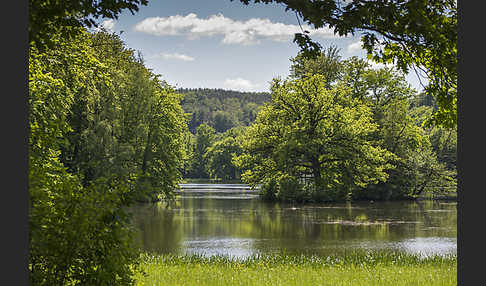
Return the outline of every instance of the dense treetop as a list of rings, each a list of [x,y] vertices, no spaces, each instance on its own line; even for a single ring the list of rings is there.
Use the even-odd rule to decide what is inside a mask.
[[[364,60],[354,57],[342,61],[337,50],[332,47],[313,58],[306,57],[300,52],[292,61],[290,77],[284,81],[276,79],[272,85],[272,101],[264,105],[256,120],[238,139],[243,152],[234,159],[235,164],[242,170],[242,180],[253,186],[261,185],[263,197],[270,199],[307,201],[327,201],[351,199],[392,199],[415,198],[429,192],[453,189],[455,185],[454,131],[443,127],[425,128],[422,124],[437,107],[435,100],[428,95],[416,93],[405,80],[404,74],[393,68],[374,69]]]
[[[138,250],[132,246],[133,236],[126,208],[138,201],[152,201],[160,197],[169,198],[181,179],[181,170],[185,153],[183,142],[187,122],[180,104],[181,96],[174,89],[144,66],[143,60],[124,44],[118,36],[104,32],[91,33],[78,23],[71,24],[71,15],[79,15],[68,2],[66,8],[74,14],[62,13],[55,27],[51,13],[59,13],[51,5],[64,5],[56,2],[30,2],[44,6],[46,14],[40,13],[41,9],[34,12],[36,19],[31,23],[31,32],[42,19],[48,24],[37,37],[32,37],[29,47],[29,157],[29,278],[32,285],[132,285],[134,272],[138,263]],[[95,2],[103,7],[119,7],[117,3]]]
[[[451,0],[436,0],[432,1],[420,0],[380,0],[376,1],[360,0],[347,1],[335,0],[240,0],[243,4],[256,3],[281,3],[289,10],[294,12],[306,22],[317,28],[328,26],[334,29],[335,34],[344,35],[362,33],[362,45],[367,51],[369,57],[377,61],[385,63],[393,63],[401,70],[405,72],[414,71],[419,78],[424,78],[429,82],[424,84],[426,92],[433,95],[436,99],[438,108],[427,120],[427,124],[438,124],[452,129],[457,123],[457,1]],[[319,44],[311,40],[306,30],[295,35],[294,41],[298,43],[304,53],[308,57],[314,57],[318,55],[321,48]]]

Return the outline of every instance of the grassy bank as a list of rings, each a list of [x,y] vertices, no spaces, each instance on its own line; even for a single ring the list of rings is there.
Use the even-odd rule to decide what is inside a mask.
[[[255,256],[241,260],[234,260],[224,257],[213,257],[207,258],[195,255],[185,256],[164,255],[160,256],[145,254],[142,258],[142,269],[146,274],[139,273],[136,277],[137,281],[136,285],[280,285],[415,285],[457,285],[457,261],[456,256],[437,256],[424,258],[414,255],[395,252],[355,252],[342,256],[327,257],[278,255],[266,256]]]

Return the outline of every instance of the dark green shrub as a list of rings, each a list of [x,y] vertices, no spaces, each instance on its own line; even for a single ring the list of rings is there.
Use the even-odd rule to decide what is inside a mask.
[[[260,195],[263,200],[273,201],[277,199],[277,194],[276,196],[277,190],[277,184],[274,178],[271,178],[271,179],[264,182],[261,186],[260,191]]]
[[[278,193],[277,195],[280,200],[289,201],[303,201],[306,196],[303,186],[298,179],[292,176],[284,175],[279,178],[278,185]]]

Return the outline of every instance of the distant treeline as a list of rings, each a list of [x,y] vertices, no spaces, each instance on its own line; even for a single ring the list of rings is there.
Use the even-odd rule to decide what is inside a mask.
[[[264,92],[243,92],[231,90],[202,88],[194,89],[182,89],[177,89],[177,92],[183,94],[184,98],[181,103],[183,110],[187,113],[189,113],[190,119],[188,123],[188,128],[192,134],[196,134],[196,128],[203,123],[205,123],[212,127],[219,133],[224,132],[234,127],[250,125],[256,118],[259,108],[263,103],[271,101],[271,97],[270,93]]]

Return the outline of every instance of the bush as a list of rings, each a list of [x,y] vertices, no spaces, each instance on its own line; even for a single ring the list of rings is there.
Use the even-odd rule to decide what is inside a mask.
[[[128,226],[128,216],[123,209],[122,202],[127,190],[123,183],[117,180],[105,180],[96,182],[86,187],[82,187],[78,178],[66,172],[62,166],[54,160],[40,164],[35,160],[31,160],[29,177],[30,201],[29,215],[30,219],[29,232],[30,246],[29,259],[30,281],[32,285],[130,285],[134,282],[132,278],[138,262],[138,251],[132,247],[133,235]]]
[[[280,177],[278,183],[278,193],[277,195],[280,200],[287,201],[295,201],[300,202],[304,201],[307,196],[304,190],[304,185],[299,182],[298,178],[285,174]]]
[[[263,200],[272,201],[276,200],[277,198],[277,184],[274,178],[271,178],[263,183],[261,186],[260,191],[260,195]]]

